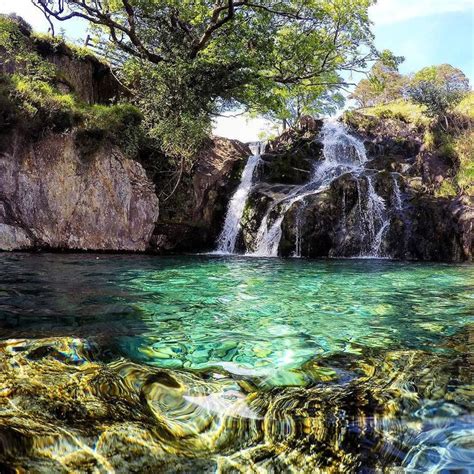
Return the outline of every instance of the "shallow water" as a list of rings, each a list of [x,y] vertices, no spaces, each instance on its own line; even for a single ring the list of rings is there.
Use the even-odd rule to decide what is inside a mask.
[[[143,256],[1,254],[0,259],[0,471],[20,467],[33,472],[69,471],[126,472],[354,472],[391,468],[407,472],[468,470],[473,460],[474,434],[472,420],[472,317],[474,313],[474,267],[467,265],[421,264],[374,260],[334,260],[314,261],[205,256],[170,258]]]

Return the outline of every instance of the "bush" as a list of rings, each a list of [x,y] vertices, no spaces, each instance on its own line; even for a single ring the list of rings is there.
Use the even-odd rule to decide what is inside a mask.
[[[470,90],[469,81],[462,71],[448,64],[444,64],[439,66],[433,66],[427,67],[421,70],[412,77],[406,91],[407,96],[414,102],[426,106],[426,112],[429,116],[436,117],[445,117],[448,112],[458,105]]]
[[[30,123],[30,129],[38,127],[42,129],[50,128],[55,131],[63,131],[71,128],[79,124],[83,120],[83,115],[73,95],[69,94],[62,94],[55,90],[53,86],[45,81],[34,79],[19,75],[12,76],[13,90],[11,94],[17,103],[19,108]]]
[[[135,107],[129,104],[119,104],[111,106],[97,105],[90,106],[84,109],[85,118],[83,128],[77,133],[81,142],[87,139],[96,144],[102,143],[107,140],[120,146],[123,152],[127,155],[132,157],[137,154],[143,138],[143,131],[141,126],[142,118],[141,112]]]
[[[470,93],[466,95],[456,107],[455,112],[468,117],[473,118],[474,118],[474,92],[470,92]]]

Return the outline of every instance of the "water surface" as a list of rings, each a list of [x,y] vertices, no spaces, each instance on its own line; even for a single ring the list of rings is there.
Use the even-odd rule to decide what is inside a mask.
[[[149,470],[171,472],[351,472],[390,468],[416,472],[469,469],[473,449],[471,359],[474,269],[469,265],[400,263],[384,260],[331,260],[315,261],[206,256],[172,257],[94,255],[2,254],[0,260],[0,466],[44,472],[69,471],[127,472]]]

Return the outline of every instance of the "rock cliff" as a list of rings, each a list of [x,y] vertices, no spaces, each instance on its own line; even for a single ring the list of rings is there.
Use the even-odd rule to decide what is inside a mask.
[[[223,222],[228,203],[240,180],[240,175],[246,160],[251,153],[248,146],[238,141],[215,137],[205,145],[194,161],[192,168],[185,172],[177,192],[167,201],[162,202],[160,208],[160,217],[154,232],[152,243],[152,248],[161,253],[176,252],[196,252],[213,250]],[[163,184],[159,177],[156,181],[158,190]]]
[[[29,249],[51,249],[143,251],[147,249],[158,214],[158,201],[153,184],[147,177],[142,167],[135,161],[125,158],[118,148],[104,146],[88,156],[83,156],[77,144],[73,133],[61,134],[49,134],[37,141],[25,142],[24,137],[16,133],[12,133],[9,147],[0,154],[0,250]]]

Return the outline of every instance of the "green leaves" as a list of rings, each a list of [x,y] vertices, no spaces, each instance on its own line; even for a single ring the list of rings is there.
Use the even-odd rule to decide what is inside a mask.
[[[118,68],[117,73],[134,93],[134,100],[144,112],[145,120],[153,134],[162,137],[163,145],[170,153],[179,153],[179,143],[186,140],[196,142],[210,130],[211,117],[232,107],[241,108],[273,118],[295,122],[303,114],[314,114],[329,110],[341,103],[340,88],[345,85],[340,72],[365,68],[368,60],[374,57],[373,39],[367,10],[374,1],[368,0],[196,0],[110,0],[103,2],[92,0],[50,0],[46,6],[43,0],[31,0],[50,15],[62,20],[72,15],[88,19],[96,28],[100,47]],[[63,2],[70,8],[68,13],[60,9]],[[183,148],[183,153],[191,154],[191,150]]]
[[[424,68],[418,72],[411,78],[407,91],[408,97],[415,102],[426,106],[428,115],[440,117],[445,116],[447,112],[455,107],[467,94],[470,90],[469,81],[462,71],[447,64],[436,66],[432,66]]]

